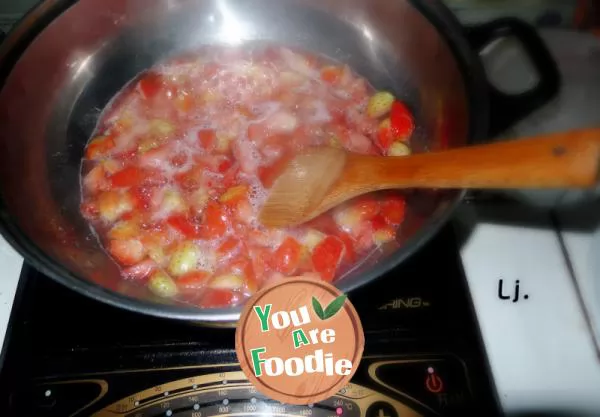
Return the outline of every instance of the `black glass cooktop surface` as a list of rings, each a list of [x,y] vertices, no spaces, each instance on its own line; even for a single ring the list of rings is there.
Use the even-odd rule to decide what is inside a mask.
[[[349,295],[363,322],[366,342],[364,356],[352,383],[326,402],[302,407],[273,402],[254,390],[245,379],[236,363],[233,329],[218,329],[142,316],[99,303],[63,287],[29,267],[24,267],[7,334],[0,377],[0,416],[142,416],[282,415],[370,417],[435,416],[495,416],[498,412],[493,386],[452,230],[446,229],[413,257],[386,276]]]

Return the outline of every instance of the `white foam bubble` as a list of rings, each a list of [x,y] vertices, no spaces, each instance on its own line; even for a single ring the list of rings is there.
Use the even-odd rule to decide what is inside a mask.
[[[200,251],[199,252],[198,261],[197,266],[198,264],[199,269],[204,270],[209,272],[213,272],[216,262],[216,257],[213,249],[205,249]]]
[[[255,212],[257,212],[262,206],[266,200],[268,195],[268,191],[262,186],[262,184],[257,180],[250,184],[248,195],[249,202]]]
[[[331,116],[325,104],[322,100],[315,100],[313,103],[313,107],[314,111],[313,115],[308,120],[313,123],[326,123],[331,121]]]

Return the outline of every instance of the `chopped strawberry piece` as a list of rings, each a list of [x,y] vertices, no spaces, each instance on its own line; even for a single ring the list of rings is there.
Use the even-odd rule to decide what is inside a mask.
[[[188,162],[189,156],[184,152],[179,152],[171,157],[170,160],[170,164],[175,167],[180,167],[184,165]]]
[[[163,79],[160,75],[153,73],[147,73],[138,83],[138,87],[143,97],[147,99],[151,99],[157,96],[161,91],[164,87],[164,83]]]
[[[196,290],[202,288],[206,285],[211,275],[205,271],[192,271],[182,276],[177,279],[177,286],[183,289]]]
[[[228,266],[228,271],[236,275],[244,277],[244,279],[254,279],[254,272],[252,267],[252,263],[246,254],[242,254],[233,259]]]
[[[140,174],[142,178],[141,179],[141,183],[145,186],[158,186],[166,184],[168,180],[162,171],[158,169],[142,169]]]
[[[131,187],[139,185],[143,181],[144,177],[142,170],[137,167],[133,166],[129,166],[111,176],[110,179],[113,187]]]
[[[337,84],[340,80],[343,74],[344,70],[342,67],[328,66],[321,70],[321,79],[329,84]]]
[[[223,207],[216,203],[209,203],[205,209],[203,215],[203,222],[200,229],[200,236],[205,239],[211,239],[223,236],[227,230],[227,216]]]
[[[239,202],[246,199],[248,192],[248,187],[245,185],[236,185],[238,186],[232,187],[227,190],[220,196],[219,201],[224,204],[231,207],[235,207]]]
[[[399,196],[386,196],[381,203],[381,214],[388,224],[395,226],[399,225],[403,222],[405,217],[406,203],[403,197]]]
[[[204,150],[209,151],[213,150],[216,146],[217,138],[215,130],[211,129],[203,129],[198,132],[198,141],[200,145]]]
[[[373,231],[373,243],[377,245],[382,245],[390,242],[395,239],[395,229],[391,226],[387,226]]]
[[[371,225],[373,242],[377,245],[381,245],[388,242],[392,241],[395,237],[395,228],[387,223],[385,217],[379,215],[371,220]]]
[[[412,134],[415,128],[412,114],[405,104],[396,100],[393,104],[391,110],[390,119],[391,129],[395,139],[402,140],[408,140]]]
[[[139,263],[129,267],[123,270],[124,276],[130,279],[135,280],[142,280],[147,278],[157,267],[156,263],[152,259],[147,259]]]
[[[259,282],[263,282],[266,278],[266,272],[270,269],[269,262],[271,257],[271,253],[269,249],[260,247],[254,247],[249,250],[249,255],[252,263],[252,267],[256,278]]]
[[[390,119],[386,119],[380,123],[377,134],[377,140],[378,144],[382,151],[387,151],[395,140],[395,138],[391,128],[391,123]]]
[[[380,211],[380,206],[379,202],[374,199],[370,197],[362,197],[356,201],[353,205],[353,207],[356,211],[361,221],[367,220],[371,219],[377,215]]]
[[[372,231],[376,231],[382,229],[387,228],[387,223],[385,218],[381,215],[377,215],[370,220]]]
[[[200,301],[199,305],[204,308],[222,308],[229,307],[234,299],[234,295],[231,290],[221,289],[206,289]]]
[[[139,240],[132,239],[128,240],[111,240],[109,246],[109,251],[117,260],[117,261],[123,265],[133,265],[139,262],[144,258],[145,252],[144,246],[142,244]]]
[[[194,190],[198,188],[203,184],[204,172],[204,168],[200,166],[194,166],[188,171],[183,172],[175,175],[174,178],[175,182],[185,191],[190,191]]]
[[[150,207],[151,198],[152,194],[150,189],[142,187],[131,188],[130,192],[135,203],[135,207],[138,209],[145,210],[149,209]]]
[[[276,270],[284,274],[293,274],[300,264],[303,246],[292,237],[287,237],[275,252],[271,261],[271,266]]]
[[[225,257],[230,255],[236,251],[239,247],[241,243],[239,239],[231,237],[229,237],[221,244],[217,250],[217,255],[219,255],[219,257]]]
[[[101,158],[105,156],[116,146],[115,141],[113,136],[109,135],[110,136],[101,136],[94,139],[87,145],[86,152],[86,158],[92,160]]]
[[[230,169],[233,165],[233,163],[231,159],[225,157],[218,163],[217,167],[217,171],[220,173],[224,173]]]
[[[102,165],[97,165],[86,175],[83,182],[86,190],[93,193],[100,191],[104,191],[108,190],[110,186],[110,182],[106,179],[106,172]]]
[[[323,280],[331,282],[334,278],[341,261],[345,247],[343,242],[339,239],[333,236],[329,236],[317,245],[313,251],[312,258],[313,265],[315,269],[321,276]]]
[[[199,237],[198,227],[192,222],[184,215],[173,215],[168,218],[167,221],[168,224],[186,237],[191,239]]]

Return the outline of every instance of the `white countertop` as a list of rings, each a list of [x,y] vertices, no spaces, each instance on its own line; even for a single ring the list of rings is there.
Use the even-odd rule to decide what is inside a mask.
[[[600,415],[600,360],[578,294],[577,280],[570,273],[568,260],[564,255],[560,239],[549,214],[514,206],[501,206],[484,208],[463,207],[457,218],[460,230],[470,230],[470,235],[460,252],[502,407],[507,414],[529,412],[562,412],[570,416]],[[590,258],[593,230],[580,230],[579,236],[569,237],[570,246],[575,256],[571,260],[576,271],[586,271]],[[502,301],[498,296],[499,279],[503,280],[503,295],[512,297]],[[517,279],[519,283],[519,299],[513,303]],[[600,277],[596,274],[594,282],[598,283]],[[600,297],[595,305],[600,306]]]
[[[11,311],[21,271],[23,260],[21,256],[17,254],[11,246],[0,236],[0,334],[1,340],[4,340]]]

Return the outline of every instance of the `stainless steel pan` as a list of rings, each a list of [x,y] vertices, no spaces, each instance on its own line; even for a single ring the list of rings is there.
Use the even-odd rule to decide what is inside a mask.
[[[204,44],[270,41],[299,46],[346,62],[380,89],[390,89],[412,106],[418,125],[414,142],[416,151],[461,146],[497,133],[551,98],[558,88],[558,75],[551,58],[533,29],[517,20],[503,20],[467,30],[459,25],[439,1],[429,0],[101,0],[46,0],[29,13],[0,46],[0,177],[0,227],[5,238],[34,266],[50,277],[86,295],[119,307],[166,318],[212,323],[235,322],[239,310],[203,310],[154,299],[145,290],[122,282],[115,264],[99,246],[80,214],[79,168],[84,146],[108,100],[140,71],[169,56]],[[459,190],[451,192],[421,192],[410,195],[408,215],[396,242],[336,284],[344,291],[353,290],[385,273],[411,255],[447,221],[464,193]],[[519,96],[507,96],[488,86],[476,52],[499,36],[515,36],[520,40],[540,73],[540,81],[534,89]]]

